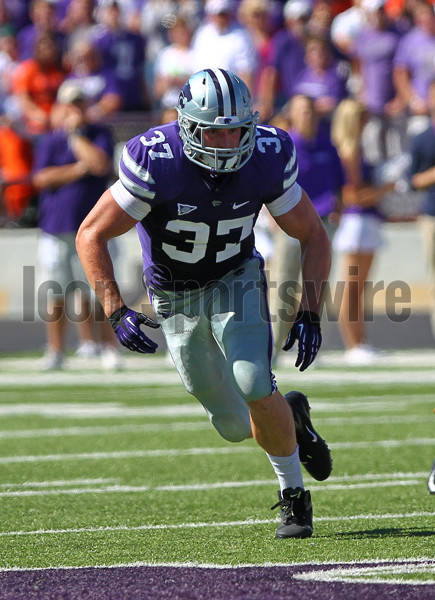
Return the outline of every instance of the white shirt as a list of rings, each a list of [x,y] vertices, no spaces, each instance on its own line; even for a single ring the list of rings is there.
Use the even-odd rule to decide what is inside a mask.
[[[195,72],[207,68],[223,68],[231,71],[237,74],[253,72],[256,66],[257,60],[256,50],[249,34],[243,27],[235,23],[231,24],[225,33],[220,33],[216,26],[211,22],[200,26],[196,32],[192,41],[193,60]]]

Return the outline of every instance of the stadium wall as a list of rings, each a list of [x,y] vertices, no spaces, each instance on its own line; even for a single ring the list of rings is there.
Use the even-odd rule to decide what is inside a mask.
[[[420,231],[417,222],[408,223],[387,223],[384,228],[385,244],[378,254],[373,271],[372,282],[376,292],[373,296],[373,309],[375,314],[384,314],[390,311],[408,307],[414,312],[427,314],[430,297],[427,274]],[[41,283],[38,272],[37,257],[38,229],[2,229],[0,233],[0,254],[3,258],[0,281],[0,320],[25,321],[40,320],[37,303]],[[116,275],[126,299],[133,304],[141,301],[144,293],[141,283],[141,252],[135,229],[118,238],[119,257],[116,263]],[[338,261],[335,256],[330,280],[332,298],[339,276],[339,268]]]

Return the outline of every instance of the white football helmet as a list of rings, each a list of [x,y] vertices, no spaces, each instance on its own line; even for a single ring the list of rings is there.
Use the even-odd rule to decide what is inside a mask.
[[[239,170],[249,159],[254,149],[258,116],[258,112],[253,113],[251,96],[248,88],[244,82],[232,72],[220,68],[202,70],[191,76],[180,92],[177,107],[180,135],[183,142],[183,150],[188,159],[211,172],[220,173],[226,173]],[[215,148],[205,145],[204,136],[205,129],[226,129],[242,128],[239,145],[235,148]]]

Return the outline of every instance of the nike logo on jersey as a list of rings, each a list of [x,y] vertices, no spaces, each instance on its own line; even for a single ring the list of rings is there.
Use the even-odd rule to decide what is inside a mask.
[[[178,215],[184,215],[189,213],[197,209],[197,206],[193,206],[185,204],[181,204],[179,203],[177,204],[178,208]]]
[[[244,202],[239,204],[233,203],[233,209],[237,209],[249,203],[249,201]]]
[[[307,426],[306,429],[308,432],[312,437],[312,442],[315,443],[316,443],[318,438],[317,437],[315,433],[311,431]]]

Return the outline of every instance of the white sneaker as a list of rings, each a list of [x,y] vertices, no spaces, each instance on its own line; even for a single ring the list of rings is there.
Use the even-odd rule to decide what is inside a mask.
[[[76,350],[75,355],[80,358],[92,358],[98,356],[100,353],[100,347],[96,342],[92,341],[85,341],[80,344]]]
[[[344,355],[344,359],[346,363],[350,366],[369,366],[375,364],[379,358],[381,353],[366,344],[362,344],[346,351]]]
[[[64,365],[64,356],[62,352],[58,352],[53,350],[47,350],[43,357],[41,361],[41,367],[43,371],[61,370]]]
[[[122,356],[118,350],[112,346],[104,346],[101,352],[100,356],[102,365],[105,370],[119,370],[125,368],[125,362]]]

